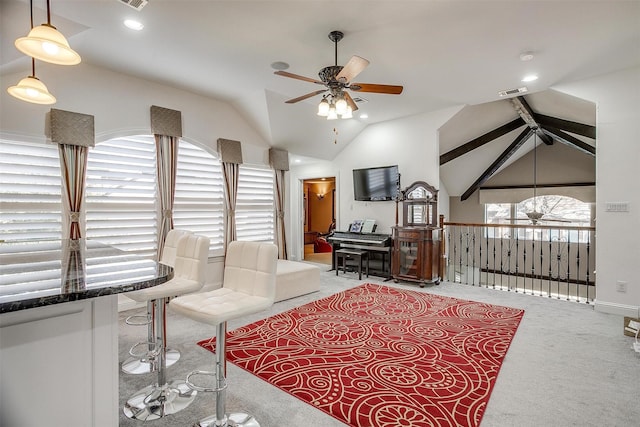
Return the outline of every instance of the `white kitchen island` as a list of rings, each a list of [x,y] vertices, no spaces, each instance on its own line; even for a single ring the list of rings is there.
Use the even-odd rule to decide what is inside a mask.
[[[73,240],[0,243],[0,423],[3,427],[58,426],[117,426],[119,414],[118,395],[118,327],[117,294],[160,284],[172,278],[172,269],[154,261],[138,257],[97,242],[81,240]]]

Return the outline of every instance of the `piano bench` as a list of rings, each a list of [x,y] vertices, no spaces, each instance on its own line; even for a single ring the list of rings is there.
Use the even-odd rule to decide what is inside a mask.
[[[343,268],[343,273],[346,273],[347,261],[349,259],[353,259],[357,261],[358,269],[359,280],[363,279],[362,278],[363,261],[366,261],[365,268],[366,276],[369,277],[369,262],[368,251],[364,251],[352,249],[339,249],[335,251],[336,261],[336,275],[338,275],[339,270],[341,264]],[[342,264],[340,262],[342,259]]]

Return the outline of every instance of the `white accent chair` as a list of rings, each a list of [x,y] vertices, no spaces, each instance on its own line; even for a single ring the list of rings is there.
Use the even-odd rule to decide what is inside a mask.
[[[155,348],[158,377],[156,382],[136,392],[125,404],[123,409],[126,417],[145,421],[158,419],[177,412],[189,406],[195,398],[197,392],[188,387],[184,381],[179,380],[167,381],[166,376],[165,344],[166,340],[166,303],[168,298],[201,290],[205,282],[205,276],[209,247],[209,238],[194,234],[181,237],[178,241],[174,270],[174,278],[160,285],[132,292],[127,294],[131,298],[140,302],[153,300],[155,308]]]
[[[122,371],[129,374],[144,374],[152,372],[157,368],[155,363],[156,355],[156,344],[154,335],[155,321],[154,313],[156,300],[147,300],[147,310],[145,315],[133,315],[128,317],[125,321],[128,325],[139,326],[148,325],[147,341],[134,344],[131,348],[129,352],[131,356],[122,363]],[[175,265],[178,243],[182,237],[192,234],[189,230],[173,229],[168,232],[165,241],[161,257],[159,262],[173,268]],[[165,347],[165,361],[167,368],[177,362],[180,357],[180,351]],[[136,352],[137,349],[146,345],[145,353],[140,353]]]
[[[233,426],[259,427],[258,421],[250,415],[243,413],[226,413],[226,353],[226,325],[227,321],[267,309],[274,303],[276,288],[277,254],[277,246],[269,243],[245,242],[233,241],[228,246],[225,261],[223,284],[221,288],[207,292],[182,296],[171,300],[170,307],[177,313],[201,322],[216,326],[215,372],[193,371],[187,377],[186,382],[193,389],[199,391],[211,391],[216,393],[216,414],[199,421],[196,426],[214,426],[218,427]],[[191,382],[191,377],[197,375],[215,375],[215,388],[199,387]]]

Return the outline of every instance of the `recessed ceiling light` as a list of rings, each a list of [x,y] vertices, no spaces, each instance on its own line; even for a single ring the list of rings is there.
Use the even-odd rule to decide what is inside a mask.
[[[530,82],[534,81],[538,79],[538,76],[534,74],[530,74],[532,75],[526,75],[522,80],[522,82]]]
[[[130,19],[128,19],[124,21],[124,25],[129,28],[133,30],[138,31],[142,30],[144,27],[144,25],[138,21]]]
[[[521,61],[529,61],[533,59],[534,57],[533,53],[531,52],[524,52],[519,55]]]
[[[363,113],[358,116],[362,119],[366,119],[368,118],[368,114],[364,113]]]
[[[295,159],[294,161],[295,163],[299,163],[302,161],[299,159]]]

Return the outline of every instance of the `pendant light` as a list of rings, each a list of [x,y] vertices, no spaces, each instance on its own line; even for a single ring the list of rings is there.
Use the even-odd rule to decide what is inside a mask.
[[[19,38],[15,41],[16,48],[27,55],[46,62],[61,65],[75,65],[81,62],[80,55],[72,49],[64,36],[55,27],[51,25],[50,12],[50,1],[47,0],[47,23],[44,23],[37,27],[33,28],[33,1],[30,0],[32,21],[31,30],[27,36]]]
[[[527,217],[531,220],[534,225],[542,218],[544,214],[537,211],[537,134],[538,130],[537,126],[534,130],[534,148],[533,171],[533,211],[526,213]]]
[[[7,89],[8,93],[16,98],[27,102],[39,104],[52,104],[56,102],[56,98],[49,92],[45,84],[40,81],[36,76],[35,69],[35,58],[31,58],[32,71],[31,75],[21,80],[18,84]],[[33,28],[33,9],[32,0],[30,1],[31,15],[31,28]]]
[[[43,83],[35,76],[35,59],[32,57],[32,75],[22,79],[18,84],[7,89],[8,93],[16,98],[27,102],[39,104],[53,104],[56,102],[56,98],[50,93],[44,83]]]

